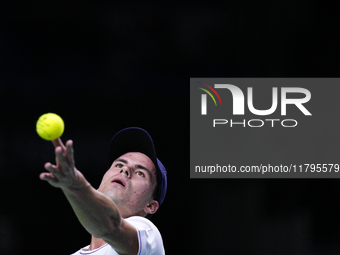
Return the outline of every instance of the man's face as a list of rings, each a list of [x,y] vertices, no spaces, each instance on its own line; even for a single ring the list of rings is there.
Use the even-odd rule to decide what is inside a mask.
[[[104,175],[98,190],[112,199],[118,207],[121,213],[123,218],[135,215],[141,215],[145,214],[145,207],[153,200],[152,196],[156,183],[156,170],[155,166],[149,157],[142,153],[136,152],[129,152],[115,160],[110,168]]]

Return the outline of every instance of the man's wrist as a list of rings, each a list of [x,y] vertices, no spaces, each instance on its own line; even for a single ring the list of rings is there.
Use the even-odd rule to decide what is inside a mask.
[[[92,187],[90,183],[84,178],[85,179],[80,182],[74,183],[66,187],[62,187],[62,189],[64,192],[71,193],[88,192],[92,189]]]

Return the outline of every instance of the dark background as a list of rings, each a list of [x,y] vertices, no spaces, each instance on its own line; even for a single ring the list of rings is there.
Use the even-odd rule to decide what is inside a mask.
[[[337,77],[339,70],[339,48],[336,6],[307,1],[237,1],[221,5],[213,4],[159,2],[63,1],[2,1],[0,7],[0,102],[1,110],[0,143],[0,254],[69,254],[90,243],[90,236],[80,225],[61,191],[50,186],[38,178],[45,162],[54,160],[53,145],[39,138],[35,131],[35,124],[40,115],[47,112],[54,112],[63,117],[66,127],[62,140],[74,139],[76,165],[96,188],[107,167],[107,148],[112,135],[120,129],[129,126],[142,126],[153,136],[159,157],[167,168],[169,185],[166,200],[152,220],[162,233],[167,254],[334,254],[340,253],[339,181],[334,179],[318,180],[301,179],[239,180],[220,179],[206,180],[189,179],[189,77]],[[325,149],[325,153],[340,149],[330,141],[331,146]]]

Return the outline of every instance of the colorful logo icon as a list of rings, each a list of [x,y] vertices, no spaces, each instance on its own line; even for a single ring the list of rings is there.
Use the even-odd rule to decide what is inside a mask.
[[[206,115],[207,113],[207,96],[206,94],[202,94],[201,97],[201,113],[202,115]],[[219,95],[214,88],[207,84],[199,82],[196,82],[205,86],[211,90],[217,97],[222,107],[222,103]],[[197,87],[207,93],[213,100],[215,104],[216,107],[217,105],[216,101],[213,95],[209,90],[199,87]]]

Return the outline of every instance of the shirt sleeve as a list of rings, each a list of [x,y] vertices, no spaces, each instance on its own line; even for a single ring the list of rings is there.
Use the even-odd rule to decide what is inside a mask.
[[[137,229],[138,238],[139,244],[139,248],[138,255],[164,255],[165,253],[162,238],[160,233],[156,226],[149,220],[143,217],[138,216],[135,216],[125,219],[127,221]]]

